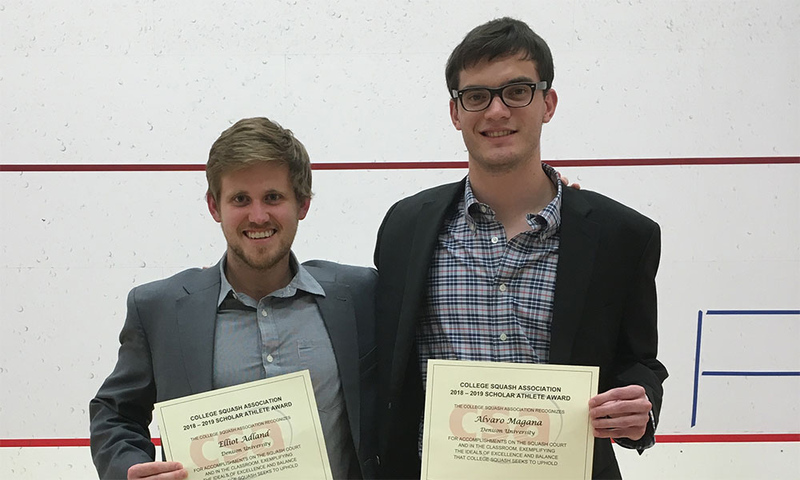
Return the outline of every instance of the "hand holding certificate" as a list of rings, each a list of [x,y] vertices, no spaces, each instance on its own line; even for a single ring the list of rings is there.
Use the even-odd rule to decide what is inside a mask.
[[[430,360],[428,366],[423,440],[422,479],[518,478],[591,479],[594,440],[588,414],[588,400],[597,393],[599,367],[507,363]]]
[[[155,407],[158,417],[163,449],[168,460],[180,461],[189,473],[188,479],[213,480],[217,479],[310,478],[328,479],[332,478],[311,381],[307,370],[157,403]]]

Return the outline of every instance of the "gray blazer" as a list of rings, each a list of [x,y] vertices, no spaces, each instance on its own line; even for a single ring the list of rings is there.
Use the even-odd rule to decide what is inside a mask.
[[[155,448],[151,441],[148,426],[151,422],[153,403],[212,390],[213,351],[217,301],[220,287],[220,263],[211,268],[186,270],[168,278],[136,287],[128,295],[126,320],[119,337],[120,347],[116,366],[90,403],[90,437],[93,460],[101,479],[126,478],[129,466],[155,460]],[[375,461],[375,403],[376,367],[374,293],[377,276],[374,269],[342,265],[324,261],[310,261],[302,264],[325,290],[327,296],[317,299],[320,312],[327,328],[338,365],[345,404],[353,440],[364,478],[374,477]]]

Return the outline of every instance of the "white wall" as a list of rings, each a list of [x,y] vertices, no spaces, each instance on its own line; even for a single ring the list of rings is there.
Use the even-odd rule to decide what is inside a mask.
[[[463,143],[449,121],[443,69],[447,55],[469,29],[496,16],[511,15],[525,20],[548,41],[554,53],[559,104],[556,117],[544,130],[543,157],[553,159],[799,156],[800,147],[800,5],[797,1],[412,1],[401,2],[241,1],[233,3],[145,0],[130,2],[9,0],[0,5],[0,164],[202,164],[219,132],[241,117],[265,115],[292,129],[307,146],[314,162],[360,162],[466,160]],[[114,364],[127,291],[135,285],[193,266],[216,263],[225,243],[204,205],[205,182],[203,172],[5,172],[0,172],[0,434],[0,439],[88,438],[87,403]],[[685,434],[800,433],[800,377],[699,377],[695,426],[692,422],[698,311],[704,315],[700,370],[800,371],[800,315],[706,315],[713,310],[800,310],[800,165],[589,167],[561,169],[572,179],[626,203],[660,222],[664,234],[659,283],[661,358],[670,370],[659,432],[666,439]],[[295,249],[300,259],[324,258],[369,266],[376,228],[391,202],[425,187],[462,177],[463,169],[316,171],[312,212],[302,224]],[[641,457],[627,451],[618,455],[627,478],[795,478],[800,475],[800,448],[794,443],[663,443]],[[85,478],[94,475],[87,448],[5,448],[0,448],[0,478]]]

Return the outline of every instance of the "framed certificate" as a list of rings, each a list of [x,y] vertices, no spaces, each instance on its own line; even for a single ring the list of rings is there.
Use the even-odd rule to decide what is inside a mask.
[[[586,366],[429,360],[428,367],[423,437],[422,479],[473,479],[504,478],[591,479],[594,439],[589,419],[588,400],[597,393],[599,368]]]
[[[188,478],[197,480],[278,478],[285,479],[331,479],[332,477],[313,390],[308,370],[247,383],[162,402],[155,405],[164,452],[168,460],[181,462],[190,474]]]

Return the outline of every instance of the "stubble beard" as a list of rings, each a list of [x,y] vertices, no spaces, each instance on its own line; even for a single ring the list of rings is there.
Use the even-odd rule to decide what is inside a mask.
[[[239,261],[248,267],[260,271],[266,271],[270,270],[280,263],[290,252],[293,238],[288,241],[285,239],[281,240],[277,246],[277,250],[273,255],[263,255],[269,249],[265,248],[259,248],[254,256],[249,256],[244,250],[241,245],[236,245],[230,244],[230,249]]]

